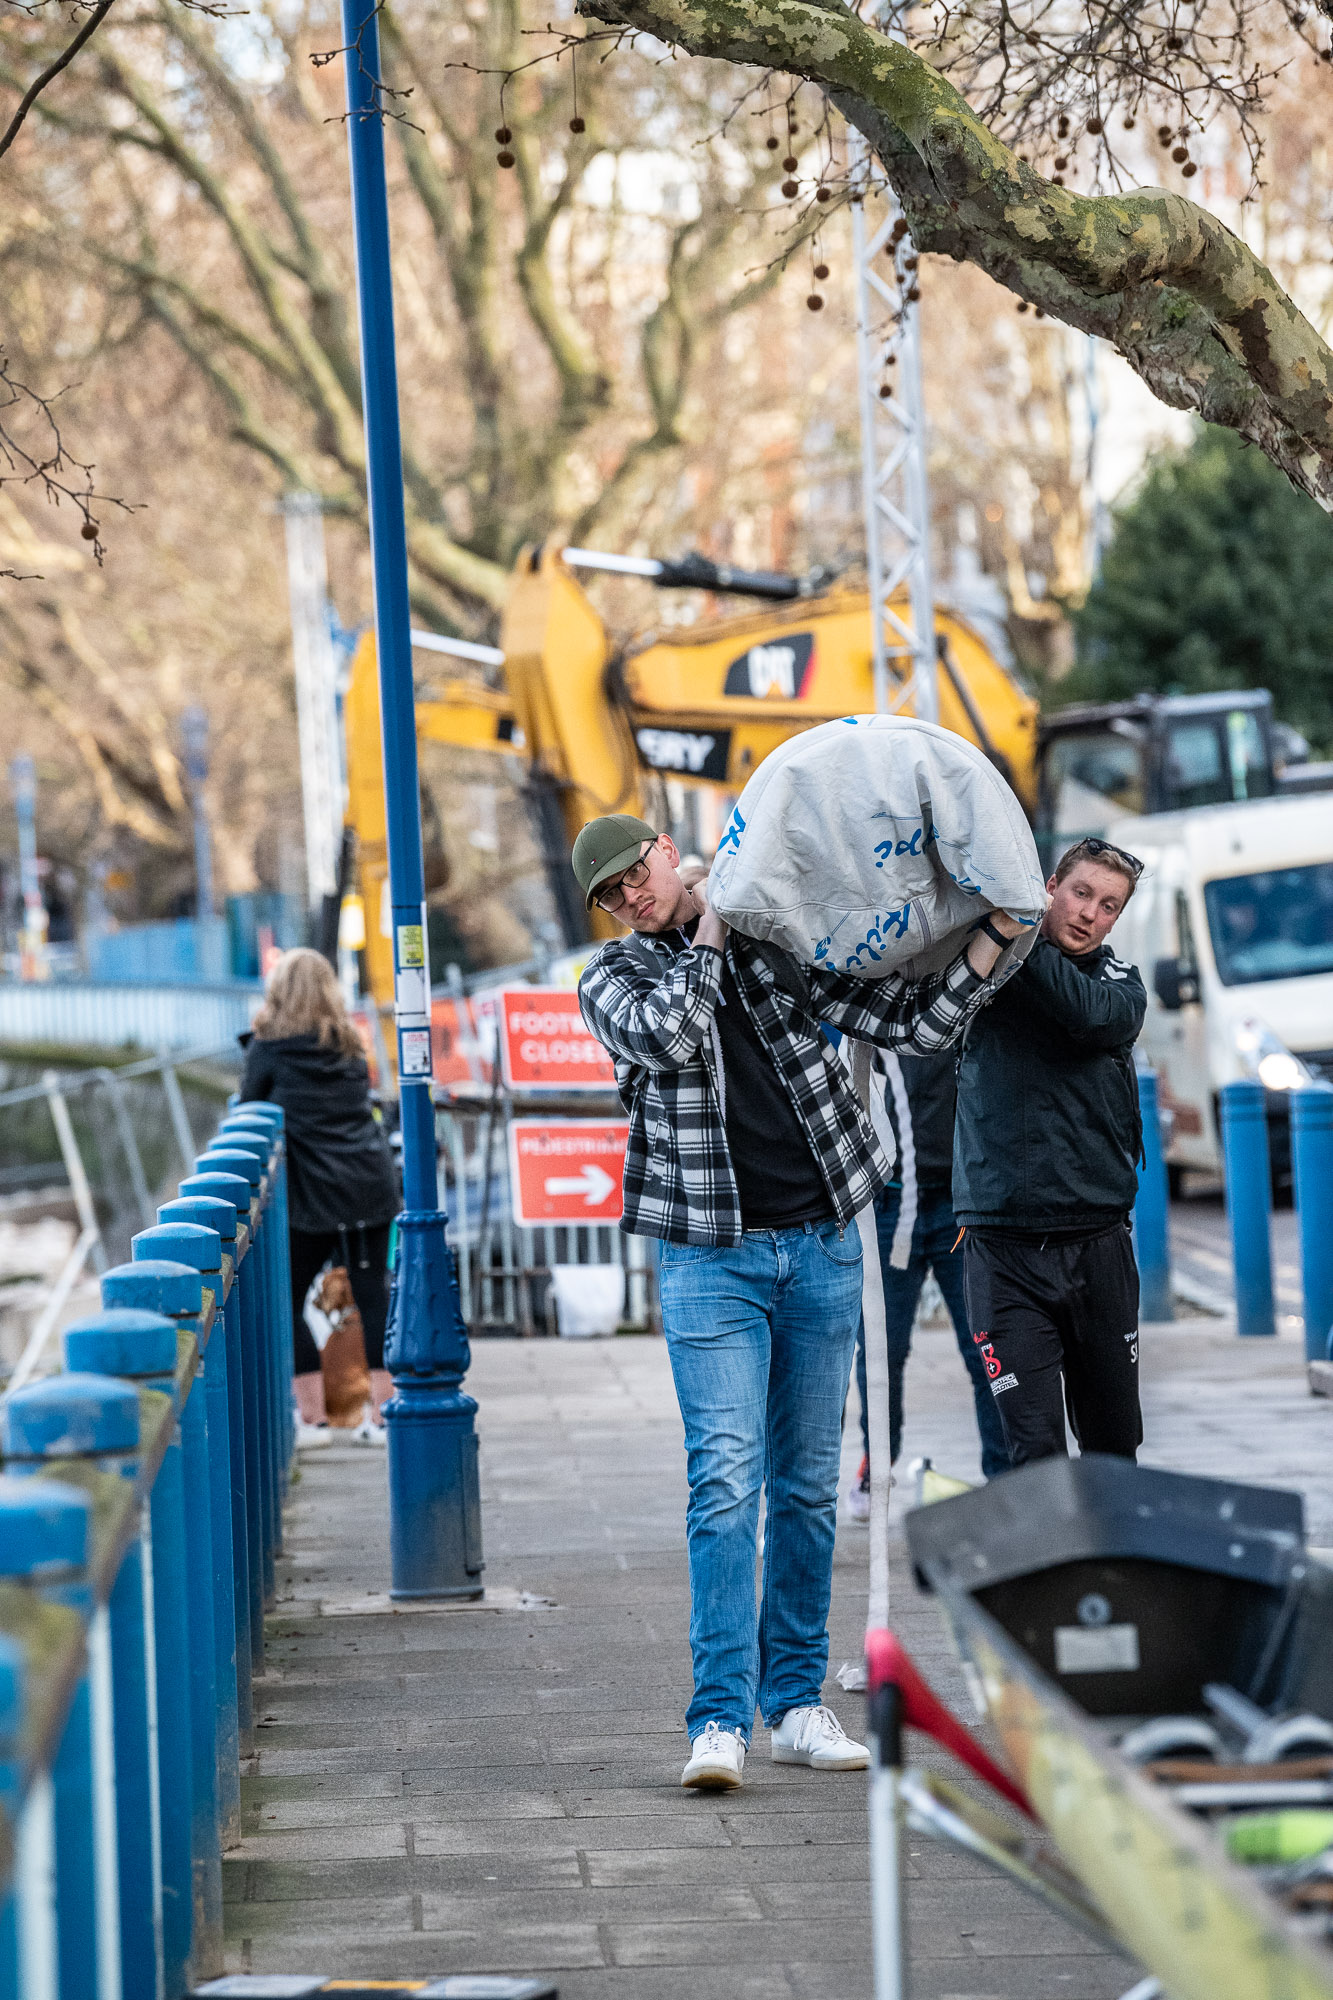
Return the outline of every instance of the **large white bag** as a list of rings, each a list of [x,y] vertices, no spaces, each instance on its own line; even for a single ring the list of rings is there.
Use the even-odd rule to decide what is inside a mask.
[[[807,965],[872,978],[898,973],[911,981],[940,968],[957,955],[967,931],[988,911],[1002,909],[1033,924],[1004,962],[1006,973],[1026,955],[1047,903],[1031,829],[1011,788],[979,750],[949,730],[907,718],[870,715],[832,721],[800,734],[766,758],[746,784],[719,845],[709,879],[709,902],[728,923],[748,936],[773,941]]]

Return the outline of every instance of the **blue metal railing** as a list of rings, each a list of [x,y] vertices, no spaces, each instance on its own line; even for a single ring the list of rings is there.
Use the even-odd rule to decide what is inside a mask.
[[[64,1330],[64,1372],[25,1384],[0,1405],[0,2000],[179,2000],[191,1984],[222,1973],[221,1854],[240,1839],[240,1759],[253,1745],[252,1675],[263,1667],[263,1613],[271,1598],[292,1449],[290,1301],[282,1111],[260,1103],[231,1111],[175,1198],[133,1242],[133,1259],[102,1276],[102,1310]]]

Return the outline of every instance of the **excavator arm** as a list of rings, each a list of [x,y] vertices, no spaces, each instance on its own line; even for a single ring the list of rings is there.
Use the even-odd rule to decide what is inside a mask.
[[[869,604],[864,592],[809,589],[793,577],[726,570],[694,556],[679,564],[540,549],[523,552],[516,567],[503,615],[500,653],[462,646],[466,656],[502,660],[503,687],[423,671],[418,678],[418,735],[465,749],[524,756],[553,883],[564,890],[570,929],[583,913],[570,897],[566,857],[580,826],[602,812],[642,812],[646,773],[739,791],[761,760],[796,733],[825,721],[874,709]],[[1036,804],[1037,707],[962,619],[941,611],[936,617],[940,723],[976,744],[1001,769],[1030,812]],[[392,953],[380,920],[387,864],[374,641],[368,634],[358,646],[345,703],[349,823],[356,833],[371,986],[378,1001],[392,999]],[[576,568],[601,568],[643,576],[664,587],[695,587],[767,600],[764,609],[671,630],[618,654],[575,573]],[[595,909],[592,933],[609,936],[617,928]],[[910,688],[899,681],[898,712],[911,714]],[[452,642],[430,640],[432,653],[449,651]]]

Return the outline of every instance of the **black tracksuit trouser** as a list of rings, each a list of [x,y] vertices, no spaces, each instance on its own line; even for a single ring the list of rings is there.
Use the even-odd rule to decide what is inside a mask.
[[[1143,1436],[1138,1387],[1138,1275],[1128,1224],[1118,1223],[1091,1236],[1061,1241],[968,1230],[964,1240],[964,1274],[971,1335],[981,1354],[1002,1421],[1013,1467],[1066,1452],[1065,1411],[1080,1449],[1134,1459]]]

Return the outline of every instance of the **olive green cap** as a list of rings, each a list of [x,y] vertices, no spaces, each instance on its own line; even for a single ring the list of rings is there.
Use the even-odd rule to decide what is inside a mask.
[[[597,888],[609,878],[626,870],[638,860],[642,843],[657,839],[656,830],[633,814],[615,814],[600,817],[589,822],[582,828],[574,844],[571,857],[572,867],[589,909],[592,905]]]

